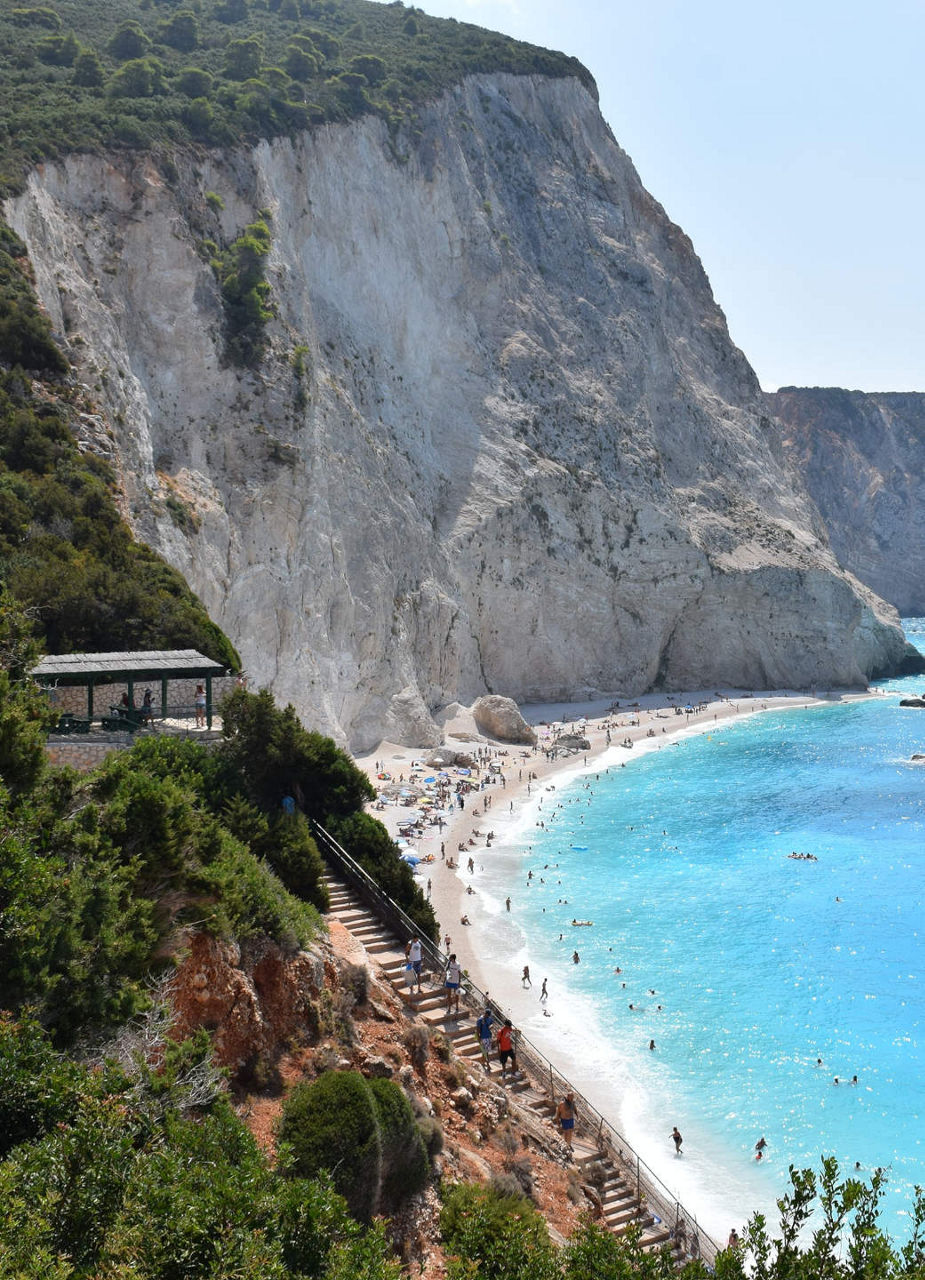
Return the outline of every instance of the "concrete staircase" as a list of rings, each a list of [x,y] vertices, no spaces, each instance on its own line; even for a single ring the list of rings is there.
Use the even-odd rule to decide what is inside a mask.
[[[325,877],[330,897],[329,915],[349,930],[381,967],[384,975],[407,1006],[434,1030],[439,1030],[449,1042],[455,1054],[473,1064],[484,1065],[475,1027],[476,1014],[461,1004],[460,1014],[451,1016],[446,1012],[446,994],[441,975],[425,975],[421,990],[409,990],[405,982],[405,947],[346,884],[328,871]],[[642,1228],[642,1245],[647,1251],[657,1249],[670,1240],[669,1225],[658,1221],[637,1199],[635,1188],[621,1171],[598,1150],[594,1142],[578,1137],[573,1143],[573,1158],[578,1169],[583,1170],[598,1161],[603,1168],[605,1180],[597,1187],[605,1224],[617,1234],[623,1234],[633,1222]],[[552,1119],[554,1108],[547,1091],[522,1071],[509,1071],[502,1083],[512,1094],[520,1095],[517,1101],[543,1119]],[[490,1075],[501,1081],[500,1065],[496,1059],[489,1064]],[[677,1242],[671,1242],[673,1250],[677,1251]]]

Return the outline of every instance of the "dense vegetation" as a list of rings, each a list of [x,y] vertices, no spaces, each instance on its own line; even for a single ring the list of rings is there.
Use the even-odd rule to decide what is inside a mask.
[[[919,1195],[910,1243],[897,1251],[879,1229],[877,1212],[884,1179],[877,1173],[869,1184],[853,1178],[840,1179],[836,1161],[825,1159],[819,1180],[811,1171],[791,1171],[791,1191],[778,1201],[781,1214],[779,1235],[772,1237],[761,1214],[751,1219],[738,1245],[720,1251],[713,1273],[697,1260],[678,1271],[669,1253],[644,1253],[638,1232],[631,1231],[621,1239],[587,1221],[561,1251],[551,1243],[544,1220],[522,1196],[491,1186],[459,1185],[445,1192],[441,1223],[447,1253],[453,1255],[447,1280],[671,1280],[705,1280],[711,1273],[719,1280],[891,1280],[925,1277],[925,1244],[922,1233],[925,1205]]]
[[[0,1020],[0,1192],[5,1210],[0,1217],[0,1274],[20,1280],[82,1280],[87,1277],[130,1276],[143,1280],[194,1280],[231,1276],[244,1280],[395,1280],[397,1273],[381,1226],[359,1227],[327,1179],[288,1178],[272,1167],[231,1106],[208,1062],[208,1038],[163,1047],[164,1059],[156,1070],[142,1056],[124,1066],[97,1069],[58,1057],[36,1025]]]
[[[343,1196],[354,1218],[368,1223],[375,1214],[391,1214],[427,1183],[429,1164],[423,1136],[404,1092],[389,1079],[368,1080],[354,1071],[328,1071],[316,1081],[298,1085],[284,1105],[279,1135],[291,1154],[290,1172],[301,1177],[312,1177],[329,1170],[336,1190]]]
[[[122,1023],[146,1005],[148,984],[181,929],[191,923],[224,937],[269,936],[287,948],[306,943],[320,926],[317,908],[326,905],[320,859],[302,816],[267,817],[250,807],[239,771],[220,751],[211,753],[196,743],[152,738],[111,756],[99,770],[86,776],[47,767],[43,740],[49,717],[45,698],[31,683],[18,677],[34,657],[22,615],[8,594],[0,595],[0,649],[4,657],[0,689],[0,1007],[17,1013],[30,1008],[60,1045]],[[290,893],[271,868],[270,852],[299,894]]]
[[[352,812],[366,797],[368,781],[331,740],[304,730],[291,709],[277,710],[269,694],[237,691],[227,703],[224,742],[212,750],[193,740],[153,736],[137,741],[131,750],[113,753],[97,771],[85,776],[47,766],[43,738],[50,718],[44,696],[22,675],[35,658],[26,620],[8,593],[0,593],[0,913],[0,1007],[17,1013],[30,1008],[61,1046],[126,1021],[145,1006],[149,982],[182,929],[190,923],[225,938],[271,937],[285,947],[303,945],[313,936],[327,902],[322,863],[305,814],[327,819]],[[288,813],[279,804],[286,793],[298,797],[300,808]],[[434,918],[412,882],[413,898]]]
[[[144,147],[194,142],[225,146],[249,138],[286,134],[325,120],[344,120],[364,112],[375,111],[393,127],[412,117],[415,107],[473,71],[576,75],[591,84],[588,73],[573,59],[453,20],[435,19],[412,7],[355,0],[50,0],[47,4],[4,6],[0,22],[0,187],[17,186],[27,166],[70,151],[108,146]]]
[[[29,378],[17,369],[0,374],[0,578],[22,604],[33,611],[46,650],[53,653],[165,648],[193,648],[235,670],[241,665],[235,649],[209,617],[180,574],[143,543],[136,542],[115,506],[115,478],[106,461],[78,449],[69,425],[72,410],[65,399],[39,395]]]
[[[400,859],[396,846],[383,825],[361,809],[365,801],[372,799],[375,793],[368,779],[330,739],[301,725],[292,706],[279,710],[267,690],[255,695],[236,689],[221,705],[226,741],[222,754],[236,769],[249,800],[263,811],[277,810],[282,796],[291,795],[301,812],[325,827],[404,910],[424,935],[436,941],[439,933],[432,907],[424,898],[409,866]],[[284,867],[276,867],[285,880]]]

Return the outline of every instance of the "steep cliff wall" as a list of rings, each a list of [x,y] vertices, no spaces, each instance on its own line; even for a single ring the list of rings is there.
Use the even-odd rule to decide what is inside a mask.
[[[732,343],[690,242],[645,191],[578,80],[474,76],[421,114],[415,133],[391,138],[376,118],[229,153],[181,157],[159,170],[151,160],[75,157],[37,172],[6,214],[30,247],[41,296],[114,428],[128,515],[139,533],[179,566],[238,647],[253,678],[355,749],[373,745],[382,734],[435,739],[439,708],[489,691],[530,699],[665,686],[854,684],[900,661],[905,644],[891,612],[838,568],[814,509],[792,473],[750,367]],[[274,233],[269,275],[278,308],[270,355],[256,375],[222,365],[221,298],[201,240],[233,237],[265,207]],[[185,502],[196,522],[175,519]]]
[[[867,394],[831,388],[784,388],[767,398],[771,411],[786,425],[785,448],[824,518],[835,554],[845,567],[905,615],[925,615],[925,395],[914,393]]]

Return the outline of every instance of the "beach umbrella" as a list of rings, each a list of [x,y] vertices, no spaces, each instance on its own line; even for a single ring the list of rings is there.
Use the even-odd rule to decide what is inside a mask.
[[[424,777],[423,781],[425,785],[432,784],[436,782],[436,777],[434,776]]]
[[[471,770],[467,768],[458,768],[457,773],[461,776],[471,776]]]
[[[417,866],[420,860],[417,856],[409,852],[401,854],[401,860],[412,866]]]

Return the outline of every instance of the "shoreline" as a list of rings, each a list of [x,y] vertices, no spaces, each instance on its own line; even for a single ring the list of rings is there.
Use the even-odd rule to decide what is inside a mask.
[[[466,874],[467,857],[488,852],[510,840],[518,827],[527,830],[527,806],[533,806],[551,779],[560,785],[585,771],[623,764],[682,739],[768,711],[820,707],[879,696],[873,692],[857,691],[820,697],[781,689],[767,693],[725,691],[719,699],[703,691],[674,695],[644,695],[608,714],[613,697],[570,703],[526,704],[519,708],[527,723],[539,733],[545,724],[576,725],[584,716],[590,749],[571,756],[548,760],[542,752],[543,737],[536,748],[498,742],[479,734],[465,711],[447,724],[455,736],[442,749],[466,754],[488,749],[492,759],[502,762],[503,783],[468,795],[465,808],[449,817],[441,834],[435,826],[413,841],[420,855],[434,855],[434,861],[419,868],[422,889],[432,879],[431,901],[441,927],[441,942],[448,932],[461,963],[476,984],[484,989],[484,974],[480,968],[479,925],[459,926],[460,918],[467,910],[466,884],[479,882]],[[376,762],[384,763],[395,784],[401,776],[409,784],[413,761],[423,762],[440,753],[441,748],[411,747],[384,741],[373,751],[353,759],[377,788],[383,785],[377,778]],[[404,806],[390,804],[380,811],[372,803],[366,807],[396,839]],[[460,862],[451,870],[440,858],[440,842],[446,846],[446,858]],[[703,708],[676,718],[673,706]],[[618,745],[625,737],[634,743],[630,751]],[[499,1002],[507,1002],[510,991],[494,995]],[[606,724],[611,724],[611,745],[606,742]],[[485,845],[490,831],[496,835],[489,849]],[[478,782],[487,770],[481,768],[473,777]],[[639,718],[638,726],[626,724],[631,717]],[[482,807],[487,793],[491,808]],[[646,736],[650,728],[656,731],[655,738]]]
[[[644,1131],[636,1132],[632,1123],[635,1099],[631,1075],[618,1088],[619,1062],[605,1068],[608,1046],[594,1034],[593,1005],[585,1014],[585,1021],[569,1026],[571,1009],[557,1007],[555,1019],[542,1023],[538,994],[541,975],[536,969],[536,989],[526,991],[519,981],[523,963],[536,963],[536,942],[512,900],[509,916],[503,902],[489,897],[480,886],[480,871],[495,854],[513,867],[513,859],[524,860],[548,788],[557,789],[583,775],[628,764],[652,751],[768,711],[829,706],[878,696],[866,690],[817,697],[789,690],[755,694],[738,691],[644,696],[607,713],[614,699],[520,707],[525,719],[542,735],[545,726],[575,724],[591,747],[567,758],[547,759],[542,736],[537,749],[500,744],[478,734],[464,712],[448,726],[447,750],[485,752],[502,765],[505,781],[469,794],[464,811],[454,814],[444,829],[414,841],[420,854],[434,853],[434,862],[418,868],[420,884],[432,883],[431,900],[441,926],[441,943],[448,932],[461,964],[476,985],[491,992],[491,1000],[506,1010],[523,1032],[639,1150],[642,1157],[716,1238],[724,1238],[738,1209],[706,1201],[695,1161],[669,1162]],[[441,749],[420,750],[385,743],[356,763],[374,777],[376,760],[408,779],[412,760],[425,761]],[[391,804],[374,814],[396,835],[402,806]],[[504,963],[490,958],[503,934],[509,952]],[[460,859],[454,870],[439,859],[442,839],[447,858]],[[753,1187],[744,1200],[748,1212],[757,1207]],[[691,705],[695,711],[678,715],[673,708]],[[465,912],[472,923],[467,928],[458,922]],[[473,775],[473,781],[487,773],[487,766]],[[510,884],[516,883],[517,872],[510,870]],[[473,873],[467,870],[468,857],[473,857]]]

